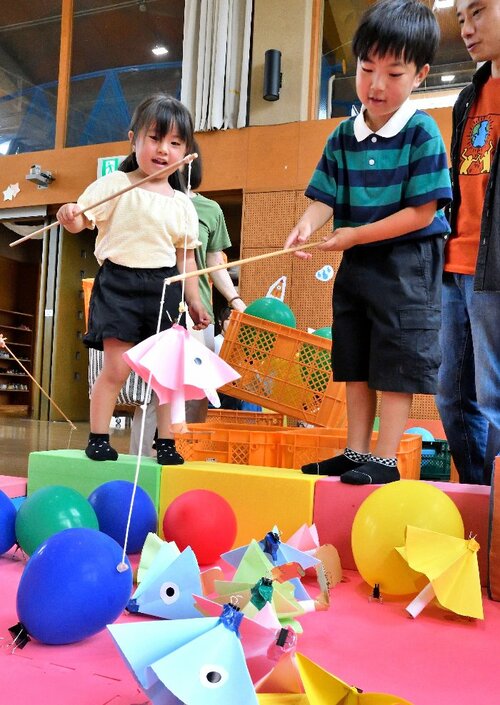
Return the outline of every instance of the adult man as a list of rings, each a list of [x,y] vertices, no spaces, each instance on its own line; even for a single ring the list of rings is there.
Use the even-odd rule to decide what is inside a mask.
[[[461,482],[489,485],[494,457],[500,453],[500,151],[497,146],[500,130],[500,2],[496,0],[457,0],[456,7],[463,40],[472,59],[477,62],[485,62],[476,72],[471,83],[460,94],[454,107],[452,144],[453,200],[451,215],[452,236],[447,247],[443,285],[442,364],[440,370],[437,403]]]

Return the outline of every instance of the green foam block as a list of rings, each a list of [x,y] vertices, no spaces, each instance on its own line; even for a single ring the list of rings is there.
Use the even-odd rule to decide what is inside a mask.
[[[82,450],[69,449],[33,452],[29,455],[27,495],[29,495],[41,488],[50,485],[60,485],[74,489],[86,497],[99,485],[112,480],[121,480],[134,481],[138,456],[120,454],[117,461],[91,461]],[[153,458],[143,457],[141,461],[138,484],[149,494],[158,512],[160,495],[161,466]]]

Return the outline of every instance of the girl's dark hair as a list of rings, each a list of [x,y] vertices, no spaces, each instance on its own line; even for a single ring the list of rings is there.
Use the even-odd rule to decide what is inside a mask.
[[[178,131],[180,137],[186,144],[186,153],[193,152],[194,130],[191,115],[187,108],[179,101],[172,97],[162,93],[156,93],[145,99],[135,108],[129,127],[136,137],[142,131],[155,126],[157,138],[161,139],[174,128]],[[121,162],[119,171],[130,172],[136,170],[138,166],[134,151]],[[184,179],[178,171],[169,177],[169,182],[173,188],[184,191],[186,190]]]
[[[202,159],[198,142],[194,137],[193,140],[193,152],[197,153],[198,155],[197,159],[193,160],[191,164],[190,186],[192,190],[198,189],[201,184],[202,180]],[[187,182],[187,170],[184,177]]]
[[[383,58],[388,54],[392,54],[408,63],[414,62],[418,71],[426,64],[432,64],[440,39],[440,31],[438,23],[431,9],[418,0],[379,0],[366,10],[354,35],[352,43],[352,50],[355,58],[365,61],[372,52]]]

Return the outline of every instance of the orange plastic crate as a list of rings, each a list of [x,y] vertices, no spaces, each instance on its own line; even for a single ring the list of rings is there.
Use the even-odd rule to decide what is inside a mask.
[[[346,446],[347,436],[347,430],[343,428],[337,429],[318,429],[303,428],[291,431],[284,431],[277,436],[278,445],[278,462],[280,468],[299,468],[307,463],[320,461],[341,453]],[[420,480],[422,437],[417,434],[404,434],[397,453],[398,467],[402,478]],[[378,436],[378,432],[373,432],[371,446],[373,450]]]
[[[221,357],[240,374],[240,378],[222,388],[225,393],[305,421],[316,426],[339,427],[344,426],[346,417],[345,396],[345,384],[334,382],[331,377],[330,354],[331,341],[302,331],[257,318],[241,312],[232,311],[229,324],[220,353]]]
[[[94,280],[93,278],[86,278],[82,280],[82,285],[84,300],[84,313],[86,329],[88,325],[88,319],[90,299],[93,286]]]
[[[241,424],[253,424],[261,426],[274,426],[283,427],[285,423],[285,415],[274,412],[265,412],[225,409],[208,409],[207,420],[210,423]]]
[[[257,425],[213,423],[206,422],[198,424],[189,424],[187,433],[176,434],[175,439],[177,449],[186,461],[204,461],[272,467],[277,467],[278,444],[277,435],[284,428],[280,426],[268,426],[261,428]]]

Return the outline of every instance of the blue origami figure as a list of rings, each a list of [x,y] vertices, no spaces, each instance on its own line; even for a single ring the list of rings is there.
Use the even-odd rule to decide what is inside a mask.
[[[202,590],[199,567],[194,553],[189,546],[176,557],[168,543],[164,543],[159,549],[144,576],[127,606],[128,611],[169,619],[183,619],[197,617],[199,613],[194,606],[193,594],[200,594]]]
[[[261,549],[267,556],[274,566],[278,566],[290,563],[297,563],[304,571],[308,568],[312,567],[321,562],[318,559],[285,543],[281,542],[278,529],[275,526],[274,529],[266,534],[263,540],[258,542]],[[249,545],[231,550],[220,555],[224,560],[234,567],[238,567]]]
[[[243,616],[233,605],[225,604],[219,618],[198,618],[194,619],[115,624],[107,626],[110,633],[128,666],[153,705],[259,705],[246,663],[238,629]]]

